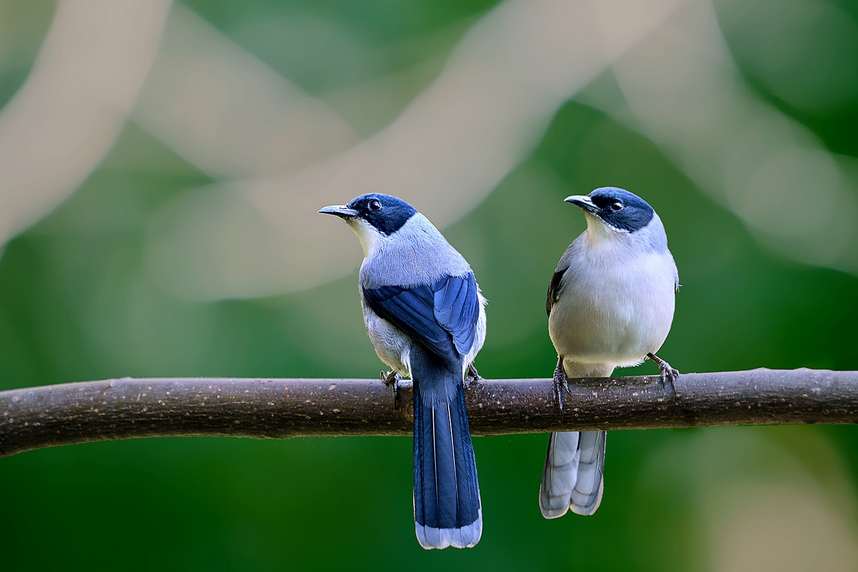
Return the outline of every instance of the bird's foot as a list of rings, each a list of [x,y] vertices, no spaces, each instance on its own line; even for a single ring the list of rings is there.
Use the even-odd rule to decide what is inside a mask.
[[[473,364],[470,364],[466,370],[463,382],[465,388],[470,387],[474,383],[482,378]]]
[[[561,413],[563,412],[563,401],[564,393],[570,393],[568,385],[568,379],[565,371],[562,365],[562,360],[559,360],[553,376],[553,383],[555,399],[556,399]]]
[[[648,353],[647,356],[655,362],[656,362],[660,370],[660,376],[662,384],[662,388],[666,389],[669,384],[671,391],[675,396],[676,391],[675,390],[674,383],[680,374],[678,370],[672,367],[669,363],[655,355],[654,353]]]
[[[399,404],[399,393],[398,384],[401,380],[401,375],[394,371],[383,372],[383,370],[380,374],[381,381],[391,389],[394,401],[394,405],[398,408]]]

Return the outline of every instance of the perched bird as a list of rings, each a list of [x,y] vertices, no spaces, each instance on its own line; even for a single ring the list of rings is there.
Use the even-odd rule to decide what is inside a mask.
[[[476,545],[482,534],[482,516],[476,467],[465,403],[463,381],[485,339],[486,321],[483,297],[468,262],[446,240],[429,220],[404,201],[384,194],[366,194],[356,198],[346,205],[325,207],[318,212],[338,216],[345,220],[360,240],[364,253],[359,279],[360,296],[367,332],[380,359],[394,371],[386,378],[394,383],[399,373],[413,380],[414,422],[414,503],[416,536],[424,549],[468,548]]]
[[[663,382],[672,382],[679,373],[655,355],[667,337],[674,313],[674,296],[679,286],[676,265],[669,250],[663,224],[650,205],[636,195],[620,188],[606,187],[594,190],[588,196],[570,196],[564,200],[580,207],[587,221],[587,228],[565,251],[550,282],[547,298],[550,337],[559,357],[554,377],[558,395],[566,388],[567,377],[609,377],[615,368],[637,365],[649,357],[659,364]],[[581,515],[593,515],[602,500],[606,431],[551,433],[540,491],[540,507],[544,518],[558,518],[570,510]]]

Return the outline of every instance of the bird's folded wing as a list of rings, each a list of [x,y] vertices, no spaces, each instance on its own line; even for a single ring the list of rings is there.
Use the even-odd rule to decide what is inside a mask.
[[[558,300],[561,287],[561,282],[564,275],[568,269],[568,265],[561,268],[559,266],[557,270],[553,275],[548,289],[546,307],[547,314],[550,316],[552,308]]]
[[[473,346],[479,314],[478,289],[472,272],[461,276],[443,276],[430,285],[402,286],[388,286],[372,289],[363,289],[364,299],[374,312],[400,329],[436,355],[451,362],[455,362],[468,353]]]

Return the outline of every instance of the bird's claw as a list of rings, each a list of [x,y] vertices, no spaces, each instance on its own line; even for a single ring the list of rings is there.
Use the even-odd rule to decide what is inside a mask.
[[[464,387],[467,388],[474,383],[482,378],[473,364],[470,364],[466,370],[463,382]]]
[[[569,394],[568,379],[564,369],[559,362],[554,373],[553,380],[554,394],[561,412],[563,412],[563,392]]]
[[[666,389],[669,384],[671,391],[674,395],[676,394],[674,383],[680,374],[678,370],[672,367],[669,363],[655,355],[654,353],[649,353],[647,356],[658,364],[660,371],[660,376],[662,387],[662,389]]]
[[[383,370],[380,374],[381,381],[391,389],[393,396],[395,407],[398,407],[399,403],[399,393],[398,384],[401,380],[401,375],[394,371],[383,372]]]

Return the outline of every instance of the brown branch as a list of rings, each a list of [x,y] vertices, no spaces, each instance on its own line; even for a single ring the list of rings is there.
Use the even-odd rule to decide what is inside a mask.
[[[46,447],[107,440],[173,436],[232,436],[258,438],[334,435],[407,435],[411,433],[411,386],[407,381],[400,384],[398,401],[379,380],[335,379],[126,378],[0,391],[0,457]],[[680,375],[673,388],[663,387],[659,377],[635,377],[571,380],[562,411],[556,401],[551,379],[480,380],[467,387],[467,398],[471,428],[474,435],[494,435],[580,429],[635,429],[759,424],[848,423],[858,422],[858,373],[803,369],[791,371],[759,369],[750,371]]]

